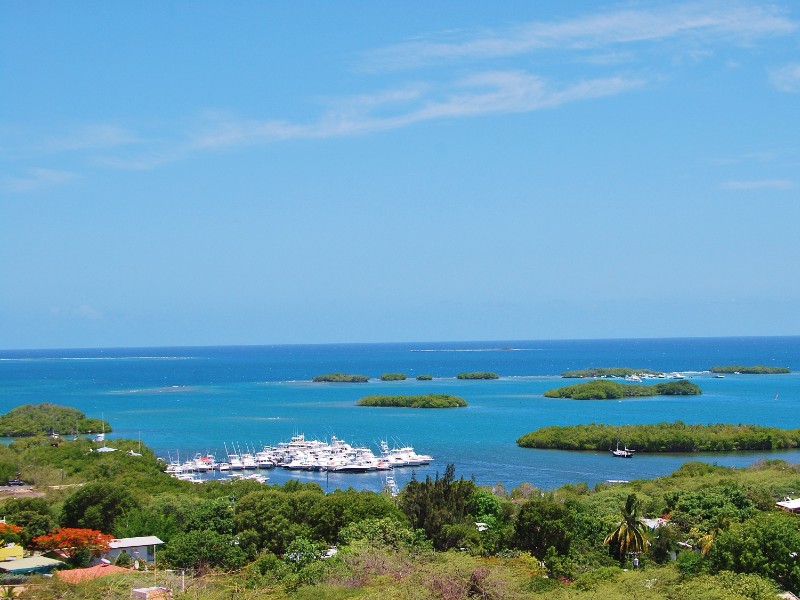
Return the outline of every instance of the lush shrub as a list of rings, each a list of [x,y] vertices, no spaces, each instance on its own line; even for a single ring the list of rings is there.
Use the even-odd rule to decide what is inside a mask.
[[[521,506],[517,515],[514,526],[514,541],[517,548],[529,551],[533,555],[543,560],[548,548],[554,548],[558,554],[568,554],[574,530],[574,515],[570,507],[550,496],[544,497],[532,498]]]
[[[432,540],[437,550],[445,550],[451,547],[452,537],[445,536],[445,526],[450,525],[469,523],[474,527],[474,523],[468,518],[468,504],[475,488],[474,482],[461,479],[455,480],[455,465],[449,464],[442,478],[437,472],[435,480],[428,476],[424,482],[413,479],[407,484],[399,498],[399,507],[407,515],[413,529],[423,529]]]
[[[188,568],[200,571],[216,568],[229,569],[240,568],[246,563],[246,555],[236,542],[235,536],[225,535],[209,530],[195,530],[175,535],[159,554],[159,559],[172,566],[180,568]]]
[[[105,532],[112,532],[115,520],[128,511],[138,507],[138,503],[127,488],[114,483],[100,482],[88,484],[80,488],[65,500],[62,510],[61,523],[67,527],[79,527],[99,530]]]
[[[727,570],[742,573],[753,573],[770,579],[789,589],[795,590],[800,589],[800,564],[796,555],[800,547],[800,517],[790,513],[761,513],[746,521],[735,525],[717,535],[708,557],[710,571],[715,572]]]
[[[676,562],[679,572],[686,577],[690,577],[698,575],[704,571],[705,565],[703,556],[698,552],[688,550],[678,553]]]

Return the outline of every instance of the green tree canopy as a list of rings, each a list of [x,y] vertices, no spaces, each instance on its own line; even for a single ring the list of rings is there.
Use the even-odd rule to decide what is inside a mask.
[[[77,409],[49,403],[41,403],[18,406],[0,417],[0,431],[4,437],[21,437],[51,434],[91,433],[100,432],[104,427],[106,432],[111,431],[111,427],[106,423],[98,419],[90,419]]]
[[[400,497],[400,507],[406,515],[414,529],[423,529],[432,540],[436,549],[444,550],[459,543],[448,535],[444,527],[467,524],[468,503],[475,489],[474,481],[455,480],[455,466],[449,463],[442,478],[437,472],[435,480],[428,476],[424,482],[413,479],[404,489]],[[469,523],[474,531],[474,523]]]
[[[790,513],[761,513],[742,523],[732,525],[729,529],[718,534],[708,555],[708,560],[712,572],[727,570],[743,573],[752,573],[764,576],[777,582],[787,589],[794,590],[800,589],[800,561],[797,556],[800,551],[800,517]]]
[[[574,514],[570,507],[556,500],[551,496],[545,496],[531,499],[521,506],[515,522],[514,533],[514,540],[516,547],[527,550],[540,559],[543,559],[548,548],[553,547],[560,554],[568,554],[575,526]]]
[[[79,489],[66,499],[62,509],[61,524],[65,527],[95,529],[104,532],[109,532],[113,531],[115,520],[127,511],[138,507],[138,503],[127,488],[114,483],[99,482],[87,484]]]
[[[177,534],[164,548],[160,554],[159,559],[172,566],[180,568],[188,568],[203,572],[211,568],[233,569],[242,567],[246,561],[246,554],[239,546],[235,537],[231,535],[209,530],[194,530]]]

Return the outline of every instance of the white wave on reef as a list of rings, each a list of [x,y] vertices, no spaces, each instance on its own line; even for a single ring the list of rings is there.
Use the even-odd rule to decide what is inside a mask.
[[[112,394],[142,394],[165,393],[181,393],[197,391],[199,388],[195,386],[179,386],[169,386],[154,388],[146,388],[110,391],[105,393]]]
[[[419,349],[410,349],[409,352],[497,352],[520,351],[531,351],[542,350],[535,348],[525,348],[503,347],[496,348],[459,348]]]
[[[174,356],[131,356],[109,357],[105,357],[38,357],[0,358],[0,361],[7,362],[34,362],[57,361],[111,361],[134,360],[192,360],[196,357]]]

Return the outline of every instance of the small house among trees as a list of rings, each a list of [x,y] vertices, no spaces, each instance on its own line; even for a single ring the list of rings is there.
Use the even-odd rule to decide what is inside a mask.
[[[130,557],[131,563],[136,560],[151,563],[155,561],[156,547],[165,544],[162,540],[155,536],[144,536],[142,537],[136,537],[116,539],[112,539],[109,543],[109,549],[103,553],[103,557],[113,563],[117,561],[120,555],[124,553]]]

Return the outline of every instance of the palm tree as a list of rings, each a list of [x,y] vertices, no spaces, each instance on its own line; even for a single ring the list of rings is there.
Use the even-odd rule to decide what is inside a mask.
[[[699,538],[696,545],[700,550],[702,555],[705,556],[709,553],[712,547],[715,540],[716,535],[719,530],[715,529],[710,532],[704,535]]]
[[[615,550],[620,561],[624,562],[627,555],[647,552],[647,541],[646,526],[640,517],[638,500],[635,494],[630,494],[627,498],[625,505],[621,512],[622,519],[613,532],[605,538],[604,544],[611,545]]]
[[[696,545],[700,550],[703,556],[707,556],[713,546],[716,537],[719,533],[728,529],[731,523],[731,519],[724,515],[718,515],[715,526],[707,533],[699,538]]]

